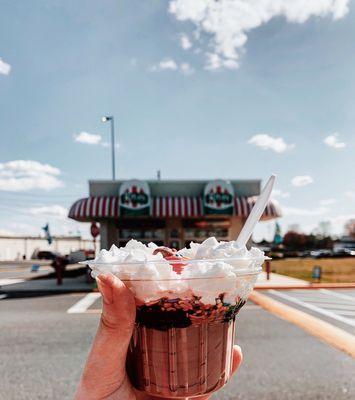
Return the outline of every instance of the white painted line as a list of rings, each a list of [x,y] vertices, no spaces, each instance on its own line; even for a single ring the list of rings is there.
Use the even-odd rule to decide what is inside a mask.
[[[354,303],[348,301],[343,299],[333,298],[328,297],[326,298],[322,297],[316,298],[303,297],[297,296],[293,296],[296,298],[305,302],[309,302],[322,304],[337,305],[352,307],[354,308]]]
[[[337,304],[339,305],[333,304],[318,304],[314,302],[313,304],[320,307],[327,309],[332,310],[335,312],[336,310],[343,311],[355,311],[355,307],[352,305],[347,305]]]
[[[25,280],[21,279],[0,279],[0,286],[4,286],[13,284],[25,282]]]
[[[354,304],[346,303],[345,300],[339,300],[335,303],[332,299],[328,300],[321,300],[323,301],[305,299],[302,297],[298,297],[294,296],[299,300],[303,301],[306,303],[312,303],[316,305],[319,305],[319,307],[328,308],[337,308],[347,310],[355,310],[355,308]]]
[[[329,317],[339,321],[345,324],[355,327],[355,320],[351,320],[351,319],[340,316],[335,313],[328,310],[326,310],[317,306],[302,301],[296,298],[277,291],[271,289],[268,292],[276,296],[299,305],[303,307],[307,308],[318,313]]]
[[[355,310],[353,311],[349,310],[351,311],[347,310],[337,310],[338,313],[342,315],[354,316],[355,318]]]
[[[346,300],[350,301],[355,304],[355,297],[349,296],[342,293],[340,293],[333,291],[325,289],[320,289],[320,292],[325,294],[329,295]]]
[[[99,297],[100,299],[101,294],[97,292],[93,292],[95,293],[90,293],[81,299],[66,311],[70,314],[77,313],[84,313]]]
[[[0,300],[4,299],[8,296],[6,294],[0,294]]]

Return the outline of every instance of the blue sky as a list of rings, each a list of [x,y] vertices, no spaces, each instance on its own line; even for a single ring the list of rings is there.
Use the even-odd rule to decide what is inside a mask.
[[[80,232],[87,234],[87,226],[65,220],[66,210],[74,200],[87,194],[87,179],[110,178],[109,126],[100,122],[101,115],[115,115],[120,148],[118,152],[118,174],[120,178],[154,178],[159,168],[163,178],[259,178],[265,180],[272,172],[278,175],[276,197],[285,211],[281,223],[284,231],[294,223],[307,232],[315,229],[320,221],[330,221],[332,232],[340,235],[345,220],[355,217],[354,119],[355,57],[355,5],[349,0],[317,0],[306,6],[302,0],[255,1],[253,10],[247,1],[171,0],[129,1],[97,0],[61,1],[35,0],[28,2],[2,0],[0,18],[0,135],[0,228],[3,233],[39,233],[41,225],[49,221],[55,233]],[[265,224],[258,229],[258,237],[272,234],[273,226]]]

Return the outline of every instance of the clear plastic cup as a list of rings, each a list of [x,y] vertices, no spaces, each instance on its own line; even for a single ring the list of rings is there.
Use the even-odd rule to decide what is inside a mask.
[[[109,268],[106,263],[104,268],[118,276],[135,295],[137,312],[134,333],[129,347],[127,361],[127,371],[130,379],[135,388],[152,396],[178,399],[197,398],[211,393],[223,387],[229,379],[231,372],[236,316],[253,288],[265,258],[227,259],[177,260],[167,262],[180,274],[186,265],[193,269],[195,263],[209,263],[224,262],[233,266],[233,274],[229,276],[212,276],[200,278],[158,279],[133,277],[120,273],[123,265],[115,264]],[[152,263],[156,266],[160,262],[155,260],[138,263],[124,263],[125,271],[129,264],[134,268]],[[102,267],[99,272],[105,272]],[[166,267],[166,260],[162,261]]]

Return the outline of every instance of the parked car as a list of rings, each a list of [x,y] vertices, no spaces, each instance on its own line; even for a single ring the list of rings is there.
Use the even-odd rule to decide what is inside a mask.
[[[90,259],[94,259],[95,258],[95,254],[94,250],[79,250],[71,252],[68,256],[68,260],[70,264],[73,264]]]
[[[355,256],[355,251],[354,249],[346,248],[338,248],[334,250],[333,251],[333,256],[336,257],[350,257]]]
[[[59,254],[58,252],[50,251],[38,251],[38,252],[35,257],[37,259],[43,260],[41,259],[48,260],[54,260],[57,256],[58,258]]]
[[[333,254],[331,250],[327,249],[322,249],[318,250],[315,250],[310,252],[311,257],[316,258],[327,258],[332,256]]]
[[[301,256],[302,258],[306,258],[311,257],[311,250],[306,250],[301,252]]]

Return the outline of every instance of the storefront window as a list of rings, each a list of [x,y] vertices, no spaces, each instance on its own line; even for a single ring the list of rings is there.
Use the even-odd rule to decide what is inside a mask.
[[[180,242],[177,240],[173,241],[171,241],[169,245],[170,248],[173,249],[180,249]]]
[[[141,230],[133,229],[123,229],[119,230],[119,237],[123,239],[134,239],[138,240],[149,239],[151,240],[160,239],[164,240],[164,230],[162,229],[149,230],[139,229]]]
[[[177,229],[172,229],[170,232],[170,237],[173,238],[179,238],[180,234],[179,236],[179,230]]]
[[[202,241],[207,238],[213,236],[220,240],[227,240],[228,238],[228,229],[206,229],[190,228],[186,228],[185,231],[185,239],[189,239],[195,241]]]

